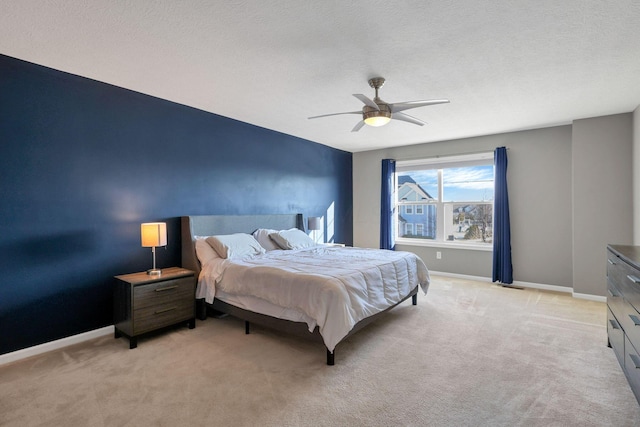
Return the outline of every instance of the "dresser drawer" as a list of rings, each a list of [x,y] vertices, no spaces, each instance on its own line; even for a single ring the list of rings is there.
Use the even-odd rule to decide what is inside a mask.
[[[623,294],[625,299],[636,308],[640,308],[640,271],[625,262],[612,252],[608,252],[607,276],[609,281],[614,284],[618,291]]]
[[[624,368],[629,383],[636,396],[636,399],[640,401],[640,356],[635,348],[631,344],[629,340],[625,336],[625,359]]]
[[[620,365],[624,367],[624,360],[625,356],[624,349],[624,344],[625,338],[624,333],[619,323],[611,311],[612,310],[607,310],[607,329],[609,342],[617,358]]]
[[[625,315],[628,310],[628,305],[625,301],[620,290],[617,287],[609,278],[607,281],[607,289],[608,293],[607,298],[607,305],[608,307],[618,319]]]
[[[614,315],[631,342],[640,347],[640,314],[631,305],[624,301],[623,308],[619,314],[617,311],[613,311]]]
[[[193,277],[181,278],[154,283],[136,286],[134,288],[134,310],[138,310],[147,307],[154,307],[168,303],[183,300],[188,300],[195,303],[195,285]]]

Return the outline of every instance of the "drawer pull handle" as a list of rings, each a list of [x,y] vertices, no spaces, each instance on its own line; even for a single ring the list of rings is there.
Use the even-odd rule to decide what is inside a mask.
[[[640,357],[634,354],[629,354],[629,356],[633,362],[635,366],[636,369],[640,369]]]
[[[616,265],[616,263],[610,259],[607,259],[608,263],[611,265]]]
[[[632,275],[627,275],[627,278],[631,281],[636,284],[638,284],[640,283],[640,279]]]
[[[611,319],[608,321],[610,322],[613,329],[620,329],[619,325],[615,320]]]
[[[619,296],[610,289],[608,289],[608,292],[609,296],[613,297],[617,297]]]
[[[629,315],[629,318],[633,321],[635,326],[640,326],[640,320],[637,316],[633,315]]]
[[[171,286],[163,288],[159,288],[155,289],[155,292],[160,292],[175,289],[179,286],[175,285],[173,286]]]
[[[154,315],[155,314],[160,314],[171,311],[176,309],[176,307],[172,307],[164,309],[155,311]]]

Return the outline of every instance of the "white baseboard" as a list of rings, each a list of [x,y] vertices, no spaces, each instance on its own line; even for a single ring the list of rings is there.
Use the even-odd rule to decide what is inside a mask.
[[[53,341],[30,347],[9,353],[0,355],[0,366],[30,357],[86,341],[104,336],[109,335],[114,333],[114,325],[109,326],[68,337]]]
[[[565,293],[572,293],[572,288],[567,287],[563,286],[543,284],[536,283],[530,282],[518,281],[514,281],[513,284],[515,286],[526,288],[538,289],[543,290],[558,292]]]
[[[572,288],[562,286],[542,284],[522,281],[514,281],[512,285],[519,287],[536,289],[566,293],[571,293],[574,298],[600,302],[606,302],[606,297],[602,296],[578,293],[574,292]],[[491,279],[487,277],[473,276],[444,272],[430,271],[432,274],[441,276],[458,278],[470,280],[474,280],[483,282],[492,283]]]
[[[608,301],[607,300],[606,296],[601,296],[589,294],[577,293],[573,292],[572,294],[574,298],[582,299],[587,300],[606,303]]]

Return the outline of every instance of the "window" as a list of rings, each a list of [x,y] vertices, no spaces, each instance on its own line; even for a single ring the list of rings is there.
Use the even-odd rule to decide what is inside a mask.
[[[406,223],[405,226],[405,235],[410,236],[414,235],[413,234],[413,224],[409,223]]]
[[[494,180],[493,163],[493,152],[479,154],[410,161],[398,161],[396,167],[396,207],[397,241],[405,243],[414,243],[427,241],[460,244],[470,244],[491,247],[492,241]]]

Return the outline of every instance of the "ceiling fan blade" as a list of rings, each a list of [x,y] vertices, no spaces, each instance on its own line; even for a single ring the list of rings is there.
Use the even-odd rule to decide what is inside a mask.
[[[348,112],[336,113],[321,115],[316,116],[308,117],[308,119],[312,119],[324,117],[340,115],[351,114],[362,114],[362,111],[351,111],[353,112]]]
[[[364,125],[365,124],[364,120],[362,120],[358,122],[352,130],[351,132],[356,132],[360,130]]]
[[[409,115],[408,114],[396,112],[392,114],[392,119],[397,120],[403,121],[422,126],[427,123],[421,120]]]
[[[379,106],[372,100],[366,96],[362,94],[353,94],[353,96],[360,100],[362,102],[366,105],[371,107],[379,111]]]
[[[430,100],[414,101],[402,102],[391,104],[389,106],[392,112],[398,112],[414,108],[425,106],[434,105],[438,104],[449,103],[450,101],[446,99],[440,99],[438,100]]]

